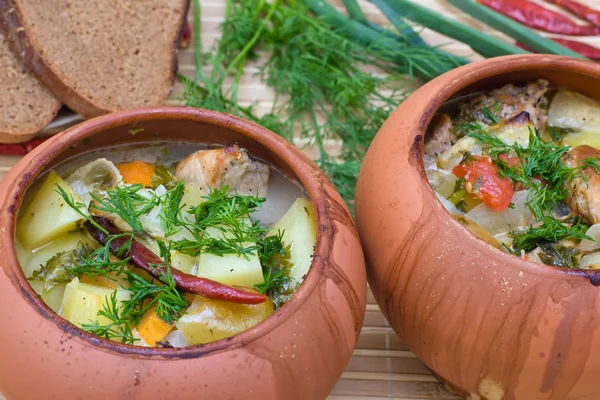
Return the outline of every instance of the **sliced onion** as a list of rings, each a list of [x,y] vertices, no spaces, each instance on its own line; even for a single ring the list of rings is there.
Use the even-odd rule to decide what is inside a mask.
[[[524,255],[524,259],[529,261],[541,264],[544,264],[542,260],[539,258],[538,253],[541,252],[541,248],[539,247],[537,247],[529,253]]]
[[[474,221],[480,226],[485,229],[493,235],[497,235],[505,233],[518,228],[528,227],[531,223],[533,219],[533,215],[526,205],[528,195],[528,191],[524,190],[514,194],[512,201],[514,208],[508,208],[500,212],[495,212],[482,203],[475,207],[465,215]]]
[[[100,158],[83,166],[78,169],[66,179],[66,183],[70,186],[73,191],[82,201],[87,207],[92,199],[90,192],[96,192],[99,196],[104,196],[107,190],[114,188],[122,179],[120,172],[113,163],[104,158]]]
[[[598,253],[593,253],[582,257],[579,266],[581,268],[600,269],[600,252],[596,252]]]
[[[167,342],[174,347],[186,347],[191,345],[187,339],[185,337],[182,332],[178,330],[175,330],[171,332],[164,338],[163,342]]]
[[[583,239],[578,247],[583,251],[590,251],[600,249],[600,224],[594,224],[586,231],[586,235],[591,237],[594,240]]]
[[[447,198],[452,194],[455,188],[456,182],[458,178],[454,175],[451,172],[439,169],[430,169],[426,171],[426,173],[430,184],[435,191],[444,197]]]

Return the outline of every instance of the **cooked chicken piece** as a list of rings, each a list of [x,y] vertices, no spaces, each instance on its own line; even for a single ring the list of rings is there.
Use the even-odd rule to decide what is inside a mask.
[[[486,117],[486,109],[490,112],[501,122],[511,118],[525,111],[529,114],[531,120],[538,130],[542,130],[546,124],[547,116],[547,99],[545,95],[548,89],[548,82],[541,79],[521,87],[515,86],[511,84],[506,85],[499,89],[493,90],[477,96],[470,101],[460,107],[460,113],[456,120],[461,121],[476,121],[481,122],[487,125],[493,125],[493,121]]]
[[[236,146],[232,146],[218,149],[197,151],[179,162],[176,169],[176,177],[187,183],[196,184],[201,188],[210,187],[214,188],[226,184],[232,192],[236,190],[239,195],[258,195],[262,197],[266,195],[270,171],[268,165],[260,162],[251,160],[244,149],[240,149]]]
[[[435,164],[436,158],[455,143],[457,139],[456,135],[453,132],[453,126],[451,118],[446,113],[438,116],[430,135],[424,146],[424,150],[426,169],[429,164]]]
[[[600,174],[590,167],[588,167],[579,175],[572,180],[568,187],[568,195],[565,201],[572,211],[584,218],[590,223],[595,224],[600,223]],[[595,158],[600,156],[600,151],[592,147],[586,145],[582,145],[575,148],[563,156],[563,160],[567,166],[573,168],[582,165],[585,160],[589,158]]]

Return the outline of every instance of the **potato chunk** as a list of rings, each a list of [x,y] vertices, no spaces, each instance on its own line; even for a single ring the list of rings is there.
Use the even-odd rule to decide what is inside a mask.
[[[252,287],[263,282],[264,280],[262,269],[256,250],[253,255],[248,255],[244,256],[235,254],[227,254],[220,256],[206,253],[200,255],[200,259],[197,276],[213,280],[231,286],[239,286]],[[223,232],[216,228],[211,227],[206,230],[206,234],[215,237],[222,237]],[[252,243],[244,243],[249,247],[255,244]]]
[[[283,230],[283,243],[291,248],[290,260],[293,266],[290,272],[290,277],[300,283],[308,272],[311,265],[316,239],[316,220],[314,210],[311,203],[307,200],[299,197],[293,204],[282,218],[267,235],[274,235]]]
[[[90,238],[88,236],[78,232],[72,232],[61,236],[45,246],[36,250],[29,255],[27,262],[22,261],[19,257],[25,277],[31,277],[35,271],[40,269],[42,265],[45,265],[52,257],[61,252],[69,252],[78,248],[79,244],[82,243],[86,244],[91,247],[97,247],[97,244]]]
[[[97,322],[102,325],[109,323],[106,317],[98,316],[98,313],[109,300],[113,292],[116,291],[117,304],[130,299],[130,292],[124,289],[114,289],[102,286],[81,282],[75,277],[66,287],[60,311],[61,316],[70,322],[79,327],[86,324]]]
[[[597,102],[581,94],[568,90],[559,90],[553,99],[548,112],[548,124],[552,126],[597,134],[600,134],[600,104]]]
[[[208,343],[233,336],[254,326],[265,319],[274,312],[274,304],[269,300],[263,303],[254,305],[237,304],[218,300],[211,300],[198,296],[196,296],[193,302],[184,315],[176,322],[176,326],[182,333],[189,343],[193,345]]]
[[[60,235],[75,229],[78,221],[82,220],[82,217],[66,203],[61,195],[56,190],[58,184],[67,194],[72,196],[76,202],[81,201],[55,171],[51,171],[39,189],[32,201],[22,215],[17,226],[17,236],[26,247],[33,249],[51,241]],[[81,208],[84,213],[86,208]]]

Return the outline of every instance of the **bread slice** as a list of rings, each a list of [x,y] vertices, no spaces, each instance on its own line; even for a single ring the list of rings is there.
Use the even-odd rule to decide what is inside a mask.
[[[50,93],[38,80],[23,69],[19,61],[10,50],[5,36],[0,32],[0,143],[7,143],[23,142],[30,139],[50,122],[59,110],[61,102]]]
[[[160,105],[166,100],[172,88],[177,66],[177,44],[181,35],[188,6],[187,0],[0,0],[0,10],[4,16],[13,50],[47,88],[73,110],[88,118],[109,112],[140,107]]]

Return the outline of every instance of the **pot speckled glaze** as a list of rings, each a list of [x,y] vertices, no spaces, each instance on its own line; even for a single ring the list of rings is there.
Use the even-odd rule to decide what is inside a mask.
[[[549,79],[551,86],[570,88],[595,98],[600,97],[600,65],[568,58],[542,55],[528,55],[497,58],[471,64],[449,72],[424,86],[403,102],[382,127],[371,146],[361,171],[357,190],[356,219],[368,266],[368,280],[380,307],[396,332],[419,358],[462,394],[492,400],[559,400],[563,399],[600,400],[600,291],[598,275],[552,267],[521,260],[488,245],[454,221],[438,200],[428,183],[423,166],[422,151],[424,135],[436,110],[451,98],[481,90],[496,88],[508,83],[521,83],[538,78]]]
[[[301,152],[272,132],[244,120],[215,112],[181,107],[166,107],[116,113],[90,120],[59,134],[36,149],[17,164],[1,182],[0,237],[0,390],[8,399],[168,399],[324,399],[336,383],[350,358],[361,330],[366,304],[366,281],[363,255],[356,230],[342,200],[323,173]],[[318,228],[316,248],[312,266],[304,282],[289,302],[257,326],[234,337],[210,344],[179,349],[153,349],[123,345],[94,337],[75,327],[52,312],[33,291],[23,275],[15,254],[13,242],[16,216],[25,190],[40,173],[67,158],[102,147],[153,140],[196,141],[202,143],[226,145],[237,144],[248,149],[250,154],[270,163],[303,185],[315,208]],[[134,136],[128,132],[132,129],[138,132]]]

